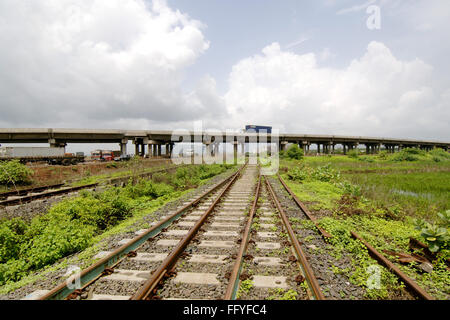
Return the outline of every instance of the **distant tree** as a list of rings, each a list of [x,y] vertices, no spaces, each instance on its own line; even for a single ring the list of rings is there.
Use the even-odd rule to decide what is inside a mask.
[[[304,154],[302,149],[296,144],[293,144],[287,149],[286,153],[287,157],[291,159],[301,160],[303,158]]]

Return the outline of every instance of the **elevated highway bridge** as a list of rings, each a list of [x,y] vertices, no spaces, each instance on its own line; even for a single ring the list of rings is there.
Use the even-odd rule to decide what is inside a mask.
[[[311,145],[317,145],[318,153],[334,153],[336,145],[341,145],[344,153],[361,145],[365,145],[366,153],[378,153],[382,146],[389,152],[394,152],[407,147],[414,147],[428,150],[434,148],[441,148],[448,151],[450,142],[423,140],[355,136],[323,135],[295,134],[269,134],[245,132],[215,132],[205,131],[201,132],[187,131],[135,130],[89,129],[26,128],[22,129],[18,128],[0,128],[0,143],[44,143],[54,147],[64,147],[70,143],[119,143],[122,154],[126,154],[127,142],[132,141],[135,146],[135,154],[157,156],[162,156],[162,146],[165,146],[165,155],[171,155],[175,143],[197,142],[205,144],[208,151],[214,154],[218,152],[219,143],[230,143],[234,145],[234,153],[237,154],[239,144],[243,154],[245,143],[263,143],[276,144],[280,150],[284,150],[287,144],[291,143],[298,144],[305,152],[309,151]]]

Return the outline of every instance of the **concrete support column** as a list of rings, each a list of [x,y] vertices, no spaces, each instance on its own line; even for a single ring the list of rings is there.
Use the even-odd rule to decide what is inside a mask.
[[[241,151],[242,155],[245,155],[245,142],[241,143]]]
[[[343,148],[343,154],[346,155],[347,153],[347,148],[346,144],[342,144]]]
[[[307,151],[307,147],[308,143],[307,141],[302,141],[301,143],[301,147],[303,150],[304,155],[306,155]]]
[[[320,154],[320,143],[317,143],[317,154]]]
[[[119,144],[120,148],[121,156],[126,156],[127,152],[127,144],[125,143],[121,143]]]
[[[157,147],[158,156],[160,157],[162,154],[161,150],[162,148],[161,149],[162,145],[160,144],[158,144]]]
[[[167,143],[165,145],[165,155],[168,157],[170,157],[170,145],[171,144]]]
[[[214,156],[218,155],[219,151],[219,143],[214,143],[213,146],[213,154]]]
[[[237,141],[233,141],[233,154],[234,164],[237,164],[237,157],[238,147],[238,143]]]
[[[226,162],[226,158],[227,144],[225,143],[223,143],[223,148],[222,152],[223,160],[223,164],[224,164],[228,163]]]

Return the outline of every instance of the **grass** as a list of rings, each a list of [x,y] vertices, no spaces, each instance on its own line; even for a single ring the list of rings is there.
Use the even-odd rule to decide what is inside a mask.
[[[92,257],[92,252],[96,250],[91,246],[111,235],[119,233],[133,225],[137,224],[136,228],[149,228],[148,223],[136,223],[143,217],[150,214],[168,202],[180,197],[188,190],[204,183],[212,177],[224,172],[233,166],[212,165],[214,166],[197,166],[178,168],[175,173],[166,175],[167,183],[157,183],[147,180],[142,180],[135,185],[130,184],[123,188],[113,187],[101,192],[83,192],[77,197],[65,200],[52,206],[47,214],[33,218],[29,225],[20,219],[0,221],[0,238],[2,245],[0,252],[0,275],[1,293],[6,293],[36,279],[31,273],[37,271],[53,270],[49,266],[61,259],[77,252],[82,252],[79,257]]]
[[[368,288],[370,265],[378,265],[368,254],[364,247],[350,236],[350,230],[356,231],[369,243],[381,252],[385,250],[406,253],[411,252],[408,245],[410,236],[426,242],[416,227],[415,218],[422,218],[431,223],[438,221],[438,212],[444,212],[450,208],[450,155],[436,150],[428,153],[421,151],[412,150],[399,154],[388,154],[354,157],[340,156],[307,157],[299,161],[282,159],[281,164],[282,176],[288,185],[319,219],[321,226],[335,237],[330,240],[335,258],[340,259],[345,252],[352,256],[352,270],[346,270],[350,280],[366,290],[366,298],[375,299],[388,299],[395,298],[395,292],[404,286],[391,274],[381,267],[381,287],[377,289]],[[447,244],[438,254],[438,259],[433,262],[433,269],[432,273],[420,272],[414,263],[407,265],[396,263],[402,270],[433,296],[439,299],[448,299],[450,295],[450,273],[446,266],[445,261],[450,255]]]

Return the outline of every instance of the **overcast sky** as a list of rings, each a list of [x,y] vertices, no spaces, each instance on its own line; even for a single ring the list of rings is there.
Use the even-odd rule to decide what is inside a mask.
[[[294,0],[154,0],[0,0],[0,127],[112,128],[119,129],[167,129],[192,128],[194,121],[202,120],[204,128],[219,129],[243,128],[245,124],[271,125],[283,132],[294,133],[355,135],[444,140],[450,142],[450,40],[450,0],[375,0],[363,1],[341,0],[304,1]],[[374,9],[379,9],[380,19],[376,29],[367,22],[377,22]]]

